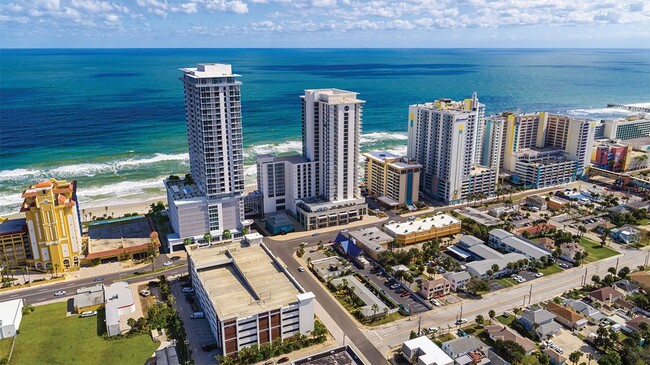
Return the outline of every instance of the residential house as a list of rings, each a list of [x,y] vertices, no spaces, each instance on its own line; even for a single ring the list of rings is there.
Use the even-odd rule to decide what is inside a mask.
[[[623,279],[618,281],[614,282],[612,286],[616,289],[627,295],[629,295],[634,294],[639,292],[639,286],[633,283],[626,279]]]
[[[616,228],[616,225],[608,221],[604,221],[600,223],[599,223],[594,230],[598,233],[602,234],[609,230],[610,231],[615,228]]]
[[[593,301],[602,305],[609,305],[615,301],[615,300],[623,297],[623,294],[616,290],[610,287],[604,287],[593,291],[589,293],[588,297]]]
[[[629,274],[628,275],[628,279],[632,282],[640,286],[646,290],[650,290],[650,272],[646,271],[636,271]]]
[[[531,353],[537,348],[534,342],[522,336],[518,333],[510,328],[506,326],[500,325],[490,325],[485,327],[485,331],[489,334],[490,339],[494,341],[500,340],[505,341],[512,341],[517,343],[523,347],[527,355]]]
[[[553,239],[546,237],[542,237],[536,240],[541,244],[541,245],[550,250],[554,250],[555,248],[555,242]]]
[[[551,365],[563,365],[567,362],[567,358],[555,351],[550,348],[547,348],[543,350],[542,351],[549,356]]]
[[[451,283],[451,290],[455,292],[460,290],[464,290],[466,284],[471,279],[471,275],[466,271],[459,272],[448,272],[442,275]]]
[[[640,231],[637,229],[629,226],[625,226],[612,232],[612,237],[616,240],[621,243],[628,244],[637,243],[640,239]]]
[[[483,351],[487,351],[488,347],[487,345],[477,338],[473,336],[469,336],[465,337],[462,337],[442,343],[442,350],[453,359],[456,359],[473,351],[478,350]]]
[[[595,324],[599,323],[603,319],[608,317],[596,309],[582,301],[576,300],[568,299],[565,301],[565,305],[580,314],[584,316],[590,322]]]
[[[630,320],[626,321],[626,326],[631,330],[637,332],[641,332],[641,323],[646,323],[650,328],[650,319],[644,316],[638,316]]]
[[[575,311],[569,308],[564,307],[554,302],[549,302],[546,307],[547,310],[555,315],[555,320],[566,327],[572,330],[578,330],[582,328],[587,325],[588,321],[581,315]]]
[[[575,242],[568,242],[560,244],[561,254],[559,257],[572,263],[575,263],[575,256],[577,252],[583,253],[584,249],[581,245]]]
[[[417,338],[404,342],[402,348],[402,355],[409,363],[417,365],[452,365],[454,362],[452,358],[448,355],[426,336],[422,336]]]
[[[555,316],[554,314],[542,308],[535,307],[526,311],[519,316],[517,320],[527,331],[536,333],[541,338],[547,338],[556,335],[560,330],[560,326],[554,322]]]
[[[422,282],[421,287],[419,294],[424,298],[428,300],[433,298],[437,298],[446,295],[450,293],[452,285],[447,279],[440,275],[434,275],[433,280],[426,280]]]

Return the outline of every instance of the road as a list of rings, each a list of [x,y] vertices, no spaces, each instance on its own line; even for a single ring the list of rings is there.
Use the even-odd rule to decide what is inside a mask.
[[[616,266],[618,259],[618,268],[626,266],[632,269],[647,262],[650,253],[647,249],[642,250],[624,250],[622,255],[595,262],[580,268],[574,268],[536,280],[529,284],[522,284],[484,295],[480,300],[468,300],[455,304],[437,308],[421,315],[421,327],[429,327],[436,326],[442,329],[454,328],[453,324],[460,315],[471,323],[477,314],[481,314],[487,319],[489,310],[493,310],[498,314],[516,307],[540,302],[562,294],[567,291],[581,286],[584,278],[589,282],[591,277],[596,274],[602,277],[607,274],[607,268]],[[404,320],[386,325],[379,329],[364,332],[373,343],[381,343],[379,349],[385,353],[392,347],[400,345],[409,338],[411,330],[417,331],[418,320]],[[532,285],[532,298],[528,298]]]
[[[81,287],[88,286],[96,284],[93,278],[82,278],[84,279],[67,280],[50,284],[44,284],[34,287],[17,289],[0,294],[0,301],[10,300],[18,298],[24,298],[26,303],[32,305],[50,301],[57,299],[68,299],[76,294],[76,290]],[[104,284],[110,284],[121,279],[130,282],[148,281],[154,279],[162,274],[167,276],[187,273],[187,264],[182,264],[166,271],[151,273],[125,279],[126,273],[114,273],[102,275]],[[64,290],[67,293],[63,296],[55,297],[53,293],[60,290]]]
[[[386,356],[377,349],[360,330],[355,322],[349,317],[347,313],[326,291],[316,279],[305,273],[299,274],[297,269],[300,264],[296,261],[292,255],[303,240],[304,239],[297,239],[289,241],[277,241],[267,238],[264,242],[276,256],[280,258],[306,291],[311,291],[321,305],[344,332],[349,339],[361,352],[371,364],[387,364]],[[336,233],[326,234],[315,237],[325,242],[334,238]]]

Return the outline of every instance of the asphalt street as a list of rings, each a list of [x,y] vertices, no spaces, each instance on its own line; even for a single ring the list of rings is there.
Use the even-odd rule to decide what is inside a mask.
[[[0,301],[10,300],[18,298],[24,298],[26,303],[32,305],[59,299],[61,301],[68,299],[76,294],[76,290],[82,287],[96,284],[95,278],[82,278],[84,279],[69,280],[48,284],[43,284],[36,287],[15,289],[8,292],[0,293]],[[138,282],[152,280],[162,274],[167,276],[187,273],[187,264],[182,264],[171,269],[127,278],[132,272],[127,272],[106,274],[102,275],[104,284],[110,284],[116,281]],[[54,296],[55,291],[66,290],[66,294],[62,296]]]
[[[292,274],[296,278],[306,291],[311,291],[321,305],[344,332],[352,343],[357,347],[371,364],[387,364],[386,356],[380,352],[368,339],[361,331],[353,320],[348,315],[338,302],[331,298],[323,287],[310,275],[298,272],[299,263],[294,259],[292,254],[304,239],[297,239],[289,241],[274,241],[267,239],[265,243],[271,249],[274,254],[282,260]],[[336,236],[333,234],[323,235],[312,237],[326,242]]]

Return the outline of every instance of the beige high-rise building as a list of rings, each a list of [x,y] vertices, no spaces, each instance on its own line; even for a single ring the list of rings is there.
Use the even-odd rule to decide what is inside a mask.
[[[70,181],[51,179],[34,184],[24,191],[22,195],[24,201],[20,210],[25,213],[27,228],[33,257],[30,261],[36,269],[52,271],[54,273],[61,273],[79,267],[80,257],[82,253],[82,241],[81,228],[76,193],[76,181]]]
[[[366,187],[369,193],[377,197],[383,203],[389,206],[396,206],[405,204],[412,207],[418,200],[418,193],[420,172],[422,165],[416,163],[415,161],[409,160],[405,157],[401,157],[385,151],[377,151],[362,154],[366,158],[365,165],[365,177]]]

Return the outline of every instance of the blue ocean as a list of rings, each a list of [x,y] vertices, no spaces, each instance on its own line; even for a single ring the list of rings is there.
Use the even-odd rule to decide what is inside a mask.
[[[626,116],[629,112],[606,108],[607,103],[631,103],[650,102],[650,50],[582,49],[136,49],[1,49],[0,54],[0,214],[16,212],[21,201],[20,194],[27,185],[44,178],[78,179],[80,204],[86,207],[135,201],[163,195],[161,179],[170,174],[183,174],[188,171],[188,161],[180,68],[207,62],[230,63],[241,77],[247,183],[255,182],[254,155],[272,152],[283,153],[301,150],[301,106],[299,97],[305,89],[334,87],[355,91],[365,101],[362,146],[363,151],[384,149],[403,154],[406,149],[407,105],[443,98],[464,99],[476,92],[490,114],[506,111],[525,112],[548,111],[598,119]]]

